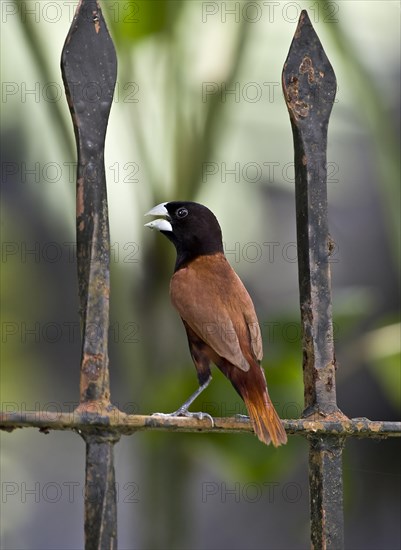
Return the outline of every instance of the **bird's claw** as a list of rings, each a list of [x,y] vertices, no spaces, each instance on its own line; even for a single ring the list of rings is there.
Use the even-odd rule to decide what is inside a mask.
[[[174,417],[182,416],[191,418],[195,418],[199,420],[204,420],[202,419],[208,418],[209,419],[211,423],[211,427],[214,428],[214,422],[213,418],[210,414],[202,412],[191,412],[186,409],[178,409],[178,410],[172,413],[161,413],[157,412],[152,414],[151,416],[155,416]]]

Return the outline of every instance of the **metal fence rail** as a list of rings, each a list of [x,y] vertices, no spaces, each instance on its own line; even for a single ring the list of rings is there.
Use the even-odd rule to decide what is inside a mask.
[[[27,412],[2,412],[0,418],[0,429],[11,432],[15,429],[31,427],[36,428],[45,433],[51,430],[65,431],[70,430],[80,433],[84,431],[88,434],[96,434],[104,430],[111,434],[131,435],[137,432],[146,430],[161,431],[216,433],[230,433],[253,432],[252,426],[248,418],[232,417],[213,418],[214,422],[213,428],[207,418],[202,420],[184,417],[167,417],[143,415],[129,415],[115,408],[103,410],[94,403],[84,409],[81,407],[70,413],[43,411]],[[365,418],[357,418],[344,420],[327,420],[291,419],[282,421],[287,433],[291,435],[300,435],[306,437],[332,435],[345,438],[351,437],[360,438],[383,439],[401,437],[401,423],[393,421],[372,421]]]
[[[162,430],[182,432],[252,432],[250,421],[243,418],[215,418],[213,428],[208,420],[181,417],[169,418],[126,414],[113,406],[110,400],[108,353],[110,245],[104,159],[105,136],[116,78],[117,63],[115,51],[97,0],[80,0],[62,53],[62,72],[73,121],[78,153],[77,194],[77,252],[82,341],[80,403],[73,413],[25,412],[1,412],[0,429],[10,432],[17,428],[34,427],[43,432],[51,430],[74,430],[85,439],[86,447],[85,549],[117,548],[116,498],[113,449],[122,434],[129,435],[142,430]],[[297,235],[301,318],[303,341],[303,363],[305,398],[305,410],[302,419],[282,421],[288,434],[306,436],[310,442],[309,473],[311,521],[311,544],[314,549],[340,549],[344,547],[342,494],[342,449],[348,437],[384,439],[401,436],[401,422],[371,421],[365,418],[349,419],[337,408],[329,262],[331,243],[328,231],[326,169],[327,129],[336,89],[335,75],[307,14],[303,10],[283,71],[283,88],[293,130],[295,157]],[[98,102],[83,92],[94,81],[103,89]],[[86,330],[94,322],[98,328],[96,338]]]

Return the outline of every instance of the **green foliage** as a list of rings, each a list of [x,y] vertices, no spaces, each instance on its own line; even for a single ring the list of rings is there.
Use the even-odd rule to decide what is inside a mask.
[[[122,2],[105,2],[103,7],[105,16],[108,20],[115,41],[123,47],[129,47],[135,42],[139,40],[167,30],[168,28],[168,17],[171,10],[172,3],[161,0],[130,0]]]

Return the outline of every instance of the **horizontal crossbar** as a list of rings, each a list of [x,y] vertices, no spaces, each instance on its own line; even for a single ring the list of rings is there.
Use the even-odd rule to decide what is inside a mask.
[[[77,409],[71,413],[62,413],[41,411],[0,413],[0,430],[13,431],[14,429],[32,427],[44,432],[52,430],[73,430],[83,435],[87,434],[100,433],[112,435],[129,435],[139,431],[147,430],[214,433],[252,432],[252,425],[247,417],[233,417],[213,418],[213,427],[210,418],[179,417],[152,415],[127,415],[118,409],[112,408],[106,412],[90,412]],[[289,435],[311,436],[316,435],[326,435],[342,437],[375,438],[401,437],[401,422],[389,421],[372,421],[366,418],[356,418],[347,420],[313,420],[307,419],[283,420],[284,427]]]

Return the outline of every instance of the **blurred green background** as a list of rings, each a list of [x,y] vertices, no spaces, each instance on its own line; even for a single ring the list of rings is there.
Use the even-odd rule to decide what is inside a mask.
[[[117,50],[118,80],[107,133],[106,158],[112,248],[110,358],[112,401],[127,413],[174,411],[198,385],[180,319],[169,303],[168,284],[174,265],[174,248],[162,237],[143,228],[143,213],[162,200],[198,200],[212,209],[221,223],[227,257],[252,294],[260,320],[265,350],[265,366],[272,399],[283,419],[301,415],[303,398],[296,257],[292,135],[280,83],[281,73],[301,9],[306,8],[337,75],[338,90],[329,128],[328,183],[331,234],[336,244],[332,265],[334,323],[338,372],[338,403],[345,414],[383,420],[400,418],[400,321],[399,317],[400,201],[399,140],[400,58],[399,6],[397,2],[264,2],[134,1],[101,2]],[[75,256],[75,142],[58,63],[77,2],[16,2],[3,0],[1,7],[2,126],[1,409],[71,411],[78,401],[80,344]],[[281,450],[266,448],[250,435],[218,435],[142,433],[121,440],[116,449],[120,549],[296,549],[309,547],[309,525],[306,441],[293,436]],[[83,547],[84,443],[75,434],[23,431],[1,435],[2,518],[0,547],[6,549],[74,549]],[[400,442],[348,441],[344,454],[346,548],[394,549],[400,547]],[[215,368],[213,382],[192,407],[220,416],[246,412],[231,386]]]

